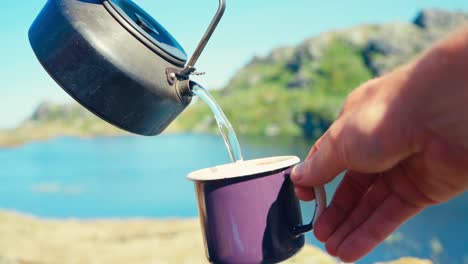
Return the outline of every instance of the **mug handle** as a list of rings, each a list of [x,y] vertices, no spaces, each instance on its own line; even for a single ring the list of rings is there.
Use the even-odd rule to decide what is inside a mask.
[[[313,188],[315,199],[315,200],[316,205],[313,217],[310,223],[305,225],[301,225],[293,227],[292,232],[294,236],[299,236],[304,234],[310,231],[312,231],[316,221],[318,219],[325,209],[327,204],[326,193],[325,188],[322,186],[318,186]]]

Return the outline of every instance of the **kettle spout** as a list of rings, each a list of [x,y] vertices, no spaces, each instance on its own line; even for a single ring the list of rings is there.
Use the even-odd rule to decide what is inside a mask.
[[[178,96],[180,100],[183,104],[188,104],[190,103],[193,96],[192,89],[192,81],[188,80],[181,80],[175,82],[175,88]]]

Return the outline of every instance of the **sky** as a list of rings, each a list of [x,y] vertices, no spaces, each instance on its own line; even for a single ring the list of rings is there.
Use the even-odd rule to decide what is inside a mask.
[[[305,39],[329,30],[346,28],[359,24],[405,21],[411,21],[421,8],[439,8],[468,11],[468,0],[328,0],[324,1],[310,0],[227,0],[227,7],[225,15],[213,37],[197,64],[197,69],[208,73],[197,80],[207,88],[219,88],[226,84],[233,75],[255,55],[266,55],[275,47],[298,45]],[[36,59],[29,45],[27,37],[28,28],[47,0],[29,0],[23,1],[4,0],[1,7],[0,26],[0,112],[0,128],[12,128],[28,117],[42,101],[67,102],[72,101],[47,74]],[[158,0],[134,0],[162,24],[182,45],[190,56],[211,20],[217,8],[218,0],[180,0],[176,1]]]

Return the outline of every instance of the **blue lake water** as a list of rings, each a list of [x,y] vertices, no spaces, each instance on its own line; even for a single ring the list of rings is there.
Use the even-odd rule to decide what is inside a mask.
[[[198,217],[193,184],[184,178],[190,171],[228,162],[229,158],[221,137],[210,135],[174,134],[154,137],[123,137],[88,139],[62,138],[50,141],[28,144],[14,149],[0,149],[0,209],[13,210],[49,218],[80,218],[84,219],[149,217],[154,218],[189,218]],[[433,259],[437,263],[468,264],[468,193],[448,203],[430,208],[401,227],[392,237],[359,263],[369,263],[393,259],[403,256],[415,256]],[[249,159],[279,155],[297,155],[304,159],[310,147],[310,143],[300,142],[281,142],[250,139],[241,139],[245,158]],[[302,204],[306,219],[312,214],[313,204]],[[339,180],[327,186],[328,190],[332,193]],[[309,243],[322,247],[313,237],[309,235]]]

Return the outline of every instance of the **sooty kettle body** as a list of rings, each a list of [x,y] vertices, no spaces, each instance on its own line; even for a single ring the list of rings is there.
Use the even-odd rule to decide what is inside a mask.
[[[49,0],[33,23],[29,31],[30,43],[39,61],[53,79],[70,95],[83,106],[106,121],[124,130],[141,135],[156,135],[162,132],[188,105],[191,101],[189,74],[194,71],[193,65],[187,65],[187,56],[184,50],[169,32],[146,12],[130,0]],[[218,20],[213,23],[198,48],[197,59],[223,13],[218,13]]]

